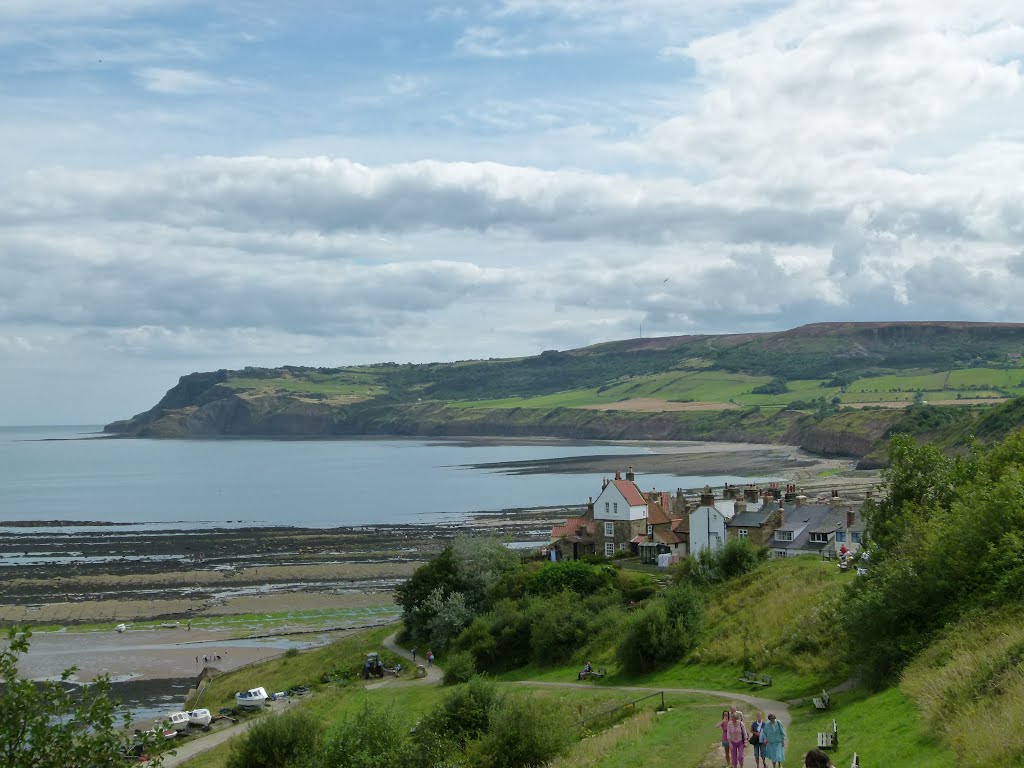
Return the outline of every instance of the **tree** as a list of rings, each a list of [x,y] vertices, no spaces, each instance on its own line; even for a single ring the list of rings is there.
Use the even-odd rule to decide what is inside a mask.
[[[74,694],[66,683],[76,670],[73,666],[62,673],[60,681],[35,682],[19,677],[17,668],[18,658],[28,651],[31,630],[12,627],[7,632],[7,648],[0,650],[0,680],[4,681],[0,694],[0,764],[7,768],[99,768],[123,763],[122,754],[135,742],[138,750],[148,750],[154,742],[153,737],[135,738],[127,729],[131,722],[130,714],[111,698],[111,687],[107,677],[100,677]],[[119,719],[125,730],[117,729]],[[160,764],[157,758],[150,765]]]

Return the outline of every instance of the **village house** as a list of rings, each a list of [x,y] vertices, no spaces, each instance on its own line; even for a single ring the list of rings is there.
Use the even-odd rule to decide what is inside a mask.
[[[783,491],[773,482],[764,491],[752,486],[742,489],[726,486],[721,500],[706,485],[696,502],[689,502],[680,488],[675,495],[662,491],[641,492],[631,467],[624,475],[616,471],[614,479],[602,481],[601,494],[587,503],[584,513],[551,529],[551,559],[577,559],[589,555],[613,556],[623,551],[639,556],[642,562],[665,566],[705,550],[718,550],[730,539],[746,539],[755,545],[768,547],[775,558],[809,554],[835,558],[844,546],[854,554],[861,549],[864,525],[856,511],[833,491],[830,499],[813,504],[791,484]]]
[[[814,554],[832,557],[843,545],[837,541],[837,533],[841,531],[851,537],[856,532],[859,549],[861,530],[857,521],[857,515],[851,504],[845,504],[834,490],[827,503],[808,504],[805,496],[797,494],[793,508],[778,508],[779,523],[769,544],[773,557],[787,557],[805,554]]]

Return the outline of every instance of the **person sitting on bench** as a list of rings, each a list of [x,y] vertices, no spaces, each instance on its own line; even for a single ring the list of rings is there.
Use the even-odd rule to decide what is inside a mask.
[[[590,676],[593,672],[593,668],[591,662],[587,661],[584,666],[580,673],[578,673],[578,679],[582,680]]]

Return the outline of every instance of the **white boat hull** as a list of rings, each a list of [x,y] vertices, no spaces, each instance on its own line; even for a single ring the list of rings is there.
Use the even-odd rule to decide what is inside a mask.
[[[188,712],[189,724],[195,727],[206,727],[211,723],[212,719],[211,712],[207,709],[196,709]]]
[[[187,713],[183,712],[175,712],[168,719],[168,727],[178,732],[184,731],[189,726],[189,717]]]
[[[268,698],[266,691],[262,687],[251,689],[244,693],[237,693],[235,697],[237,707],[243,709],[258,709],[263,707]]]

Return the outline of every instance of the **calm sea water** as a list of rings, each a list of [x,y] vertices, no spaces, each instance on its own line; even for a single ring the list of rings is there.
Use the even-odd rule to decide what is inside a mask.
[[[193,525],[284,525],[320,527],[382,523],[427,523],[462,520],[467,513],[521,507],[580,504],[599,493],[602,474],[548,474],[516,475],[492,469],[474,469],[466,465],[601,454],[635,454],[645,450],[628,444],[581,445],[566,443],[495,445],[397,439],[309,441],[233,440],[187,441],[180,440],[72,439],[99,433],[99,427],[0,427],[0,532],[4,521],[94,521],[162,526],[179,522]],[[645,488],[696,488],[704,484],[745,483],[749,478],[727,476],[703,477],[644,475],[637,480]]]

